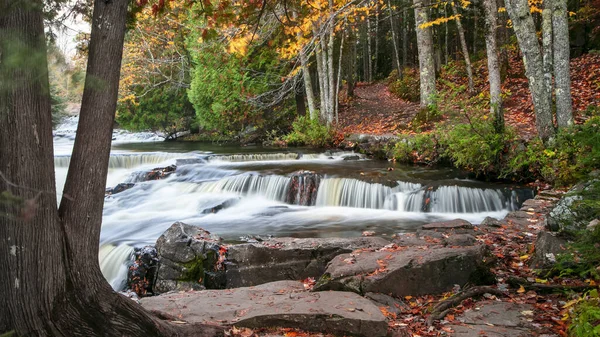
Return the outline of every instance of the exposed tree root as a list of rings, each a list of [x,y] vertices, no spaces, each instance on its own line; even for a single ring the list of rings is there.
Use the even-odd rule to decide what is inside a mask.
[[[531,290],[535,291],[539,293],[543,293],[566,292],[566,291],[581,292],[597,288],[597,286],[586,285],[574,286],[555,284],[548,284],[536,283],[530,282],[523,278],[515,277],[509,277],[507,282],[511,287],[518,288],[522,285],[525,290]]]
[[[442,301],[435,305],[430,315],[426,320],[426,325],[432,325],[434,321],[439,320],[445,317],[449,310],[453,307],[460,304],[463,300],[474,297],[482,295],[486,293],[499,296],[504,296],[505,293],[495,288],[487,286],[477,286],[465,290],[458,293],[445,300]]]

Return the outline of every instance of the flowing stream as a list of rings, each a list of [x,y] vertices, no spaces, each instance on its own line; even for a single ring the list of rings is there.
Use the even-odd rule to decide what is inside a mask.
[[[312,237],[359,236],[364,231],[374,231],[376,235],[387,236],[400,232],[413,231],[428,222],[459,218],[478,223],[488,216],[500,218],[532,196],[531,190],[516,186],[484,183],[466,179],[465,173],[449,168],[424,168],[366,159],[363,155],[347,152],[316,152],[304,149],[268,149],[257,147],[221,146],[199,143],[155,142],[155,137],[147,133],[137,134],[117,132],[112,146],[107,187],[123,182],[136,183],[133,188],[105,198],[99,257],[101,269],[113,288],[120,289],[124,286],[128,262],[135,247],[154,244],[157,238],[174,222],[180,221],[199,226],[230,241],[238,241],[246,235]],[[58,191],[60,195],[66,176],[76,121],[69,119],[55,131],[55,162]],[[176,172],[164,180],[139,182],[141,176],[149,169],[177,164]]]

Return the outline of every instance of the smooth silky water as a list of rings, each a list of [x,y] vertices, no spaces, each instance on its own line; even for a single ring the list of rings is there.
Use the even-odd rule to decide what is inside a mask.
[[[476,224],[488,216],[500,218],[510,211],[518,208],[525,199],[532,197],[532,191],[518,186],[485,183],[466,179],[465,173],[449,168],[425,168],[367,159],[360,155],[360,160],[343,160],[357,155],[349,152],[316,152],[304,149],[269,149],[257,147],[222,146],[198,143],[156,142],[150,134],[115,133],[109,165],[107,187],[123,182],[137,182],[133,188],[105,198],[99,257],[102,272],[116,290],[124,288],[128,263],[134,248],[152,244],[172,223],[179,221],[199,226],[230,241],[238,241],[245,235],[308,237],[345,237],[360,236],[363,231],[372,231],[381,236],[390,236],[395,233],[413,231],[428,222],[461,218]],[[66,176],[74,132],[62,131],[55,131],[55,162],[58,191],[60,195]],[[154,168],[174,164],[182,159],[173,175],[164,180],[138,182],[139,174]],[[210,210],[220,205],[225,207],[216,213]]]

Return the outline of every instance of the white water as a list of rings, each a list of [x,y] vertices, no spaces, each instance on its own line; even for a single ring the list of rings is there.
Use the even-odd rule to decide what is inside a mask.
[[[383,176],[388,163],[378,164],[362,158],[357,161],[344,160],[350,153],[344,152],[320,154],[276,153],[250,153],[244,154],[208,153],[204,150],[182,153],[156,151],[152,152],[136,152],[112,149],[106,186],[113,186],[122,182],[137,182],[134,188],[105,198],[99,257],[101,268],[106,278],[115,289],[122,289],[127,272],[126,261],[130,260],[133,248],[155,243],[156,239],[174,222],[179,221],[200,226],[227,239],[234,240],[245,234],[306,237],[345,236],[356,236],[366,229],[381,235],[416,229],[426,222],[459,218],[478,224],[487,216],[500,218],[518,205],[517,194],[501,186],[482,186],[475,182],[437,183],[433,180],[410,181],[405,179],[387,179],[385,184],[355,178],[358,171],[369,170]],[[70,153],[64,149],[72,148],[73,120],[68,120],[66,126],[56,129],[55,158],[57,185],[62,188],[67,172]],[[183,158],[194,159],[177,167],[176,172],[167,179],[137,183],[139,175],[153,168],[170,165]],[[321,174],[316,179],[307,170],[300,174],[293,174],[296,166]],[[412,171],[399,167],[396,171],[407,170],[403,176],[411,179]],[[210,210],[224,203],[228,206],[215,213]],[[297,204],[299,200],[311,200],[315,203]],[[140,140],[136,134],[130,134],[128,139]],[[310,197],[307,193],[316,193],[316,200]]]

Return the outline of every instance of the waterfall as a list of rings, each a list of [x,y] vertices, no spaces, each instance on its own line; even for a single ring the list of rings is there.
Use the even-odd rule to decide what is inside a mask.
[[[221,155],[214,155],[209,157],[208,160],[212,162],[216,161],[231,162],[238,162],[261,161],[275,161],[292,160],[296,160],[299,158],[299,154],[295,153],[253,153],[251,154],[243,154]]]
[[[230,192],[247,195],[257,195],[262,196],[268,199],[284,202],[287,197],[291,179],[292,178],[274,175],[264,176],[247,174],[225,178],[214,182],[207,182],[200,185],[197,192],[214,193]]]
[[[133,154],[111,154],[109,161],[109,169],[120,168],[132,168],[143,165],[152,164],[158,164],[170,160],[185,157],[185,155],[175,153],[171,153],[151,152],[153,153]],[[70,162],[71,156],[54,156],[54,163],[55,167],[68,167]]]
[[[432,199],[430,208],[431,212],[450,213],[474,213],[498,211],[506,208],[506,198],[500,190],[482,189],[454,186],[440,186],[437,190],[432,193],[431,199]]]
[[[318,190],[316,202],[316,206],[339,206],[363,208],[369,208],[378,209],[383,207],[386,197],[392,193],[392,188],[377,183],[373,184],[354,179],[342,178],[327,178],[322,181]]]
[[[100,247],[99,256],[100,267],[103,275],[114,289],[123,289],[126,281],[128,268],[127,264],[123,264],[123,261],[130,261],[134,250],[131,246],[124,244],[116,246],[108,244],[110,245],[103,245]]]

